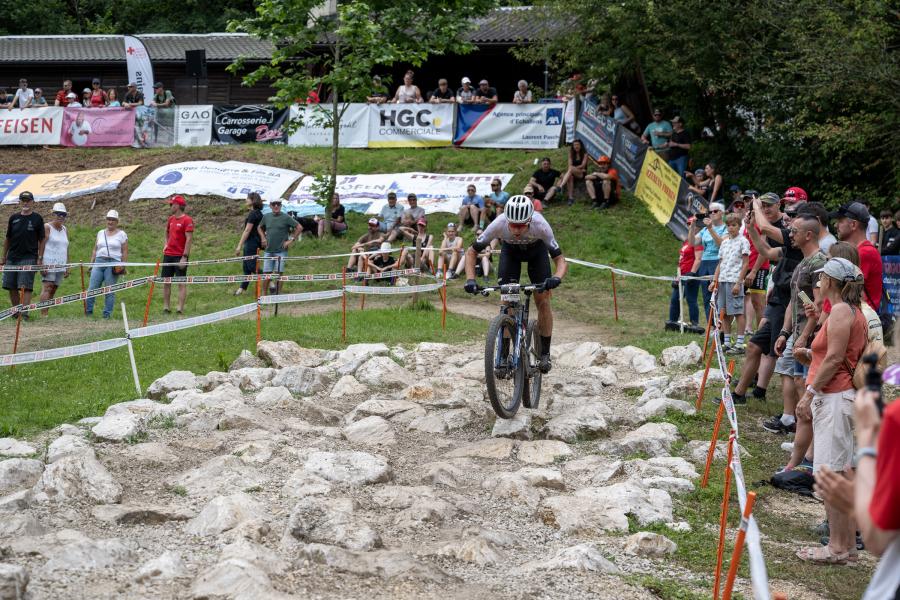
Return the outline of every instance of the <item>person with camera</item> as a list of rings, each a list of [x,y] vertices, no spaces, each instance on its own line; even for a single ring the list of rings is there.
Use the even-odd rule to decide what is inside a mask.
[[[128,248],[128,236],[119,226],[119,213],[113,209],[106,214],[106,227],[98,232],[89,262],[94,263],[90,275],[89,290],[115,284],[120,276],[126,273],[125,267],[114,263],[127,262]],[[110,319],[115,305],[115,293],[105,294],[103,313],[103,319]],[[85,315],[91,316],[93,312],[96,296],[86,299]]]
[[[709,212],[695,215],[697,219],[701,219],[704,226],[693,239],[693,243],[703,246],[703,251],[697,273],[699,277],[713,276],[719,263],[719,249],[727,230],[726,226],[723,221],[724,211],[724,205],[717,202],[709,203]],[[701,286],[703,295],[706,317],[709,319],[711,291],[707,286]]]
[[[684,297],[688,305],[688,313],[692,331],[699,331],[699,309],[697,300],[699,288],[699,281],[695,278],[700,264],[704,246],[694,243],[697,232],[697,220],[694,215],[686,219],[689,227],[687,236],[680,249],[678,266],[679,278],[687,277],[680,286]],[[679,293],[679,283],[677,279],[672,282],[672,291],[669,310],[669,318],[665,325],[665,330],[676,331],[680,330],[681,300]]]

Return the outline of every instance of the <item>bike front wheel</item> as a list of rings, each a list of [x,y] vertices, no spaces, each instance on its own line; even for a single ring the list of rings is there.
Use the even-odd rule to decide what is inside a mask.
[[[523,406],[530,409],[538,409],[540,400],[542,380],[542,373],[538,367],[541,354],[541,341],[536,319],[529,322],[526,334],[525,353],[526,357],[525,359],[527,374],[525,385],[523,400]]]
[[[512,418],[516,413],[522,398],[525,385],[525,356],[517,356],[516,347],[517,335],[515,322],[513,318],[507,315],[501,314],[494,318],[489,325],[485,350],[485,377],[488,394],[491,404],[498,417],[506,419]]]

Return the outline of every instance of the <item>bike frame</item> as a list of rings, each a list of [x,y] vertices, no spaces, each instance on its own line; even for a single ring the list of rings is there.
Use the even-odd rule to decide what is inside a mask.
[[[500,286],[501,293],[525,293],[525,303],[517,302],[503,305],[500,309],[500,314],[510,315],[510,310],[514,311],[512,315],[515,321],[516,336],[510,343],[515,345],[511,354],[512,362],[509,366],[511,371],[515,371],[521,359],[521,352],[526,333],[532,289],[523,288],[520,284],[507,284]],[[495,368],[499,368],[502,354],[502,340],[498,340],[495,350]]]

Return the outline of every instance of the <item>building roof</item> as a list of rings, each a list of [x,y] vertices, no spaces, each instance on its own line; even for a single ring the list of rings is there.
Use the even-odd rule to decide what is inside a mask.
[[[537,18],[537,9],[528,6],[504,7],[493,10],[489,15],[475,20],[476,26],[467,36],[470,41],[476,44],[493,45],[507,45],[519,43],[526,43],[546,37],[547,29],[551,26],[546,19]]]

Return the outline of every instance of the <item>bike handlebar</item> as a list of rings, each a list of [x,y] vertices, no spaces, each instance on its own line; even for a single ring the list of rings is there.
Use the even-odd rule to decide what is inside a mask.
[[[504,284],[499,286],[485,287],[478,286],[477,292],[486,297],[490,295],[490,293],[498,291],[503,294],[512,293],[516,293],[520,291],[527,292],[541,292],[545,291],[545,283],[524,285],[516,283]]]

